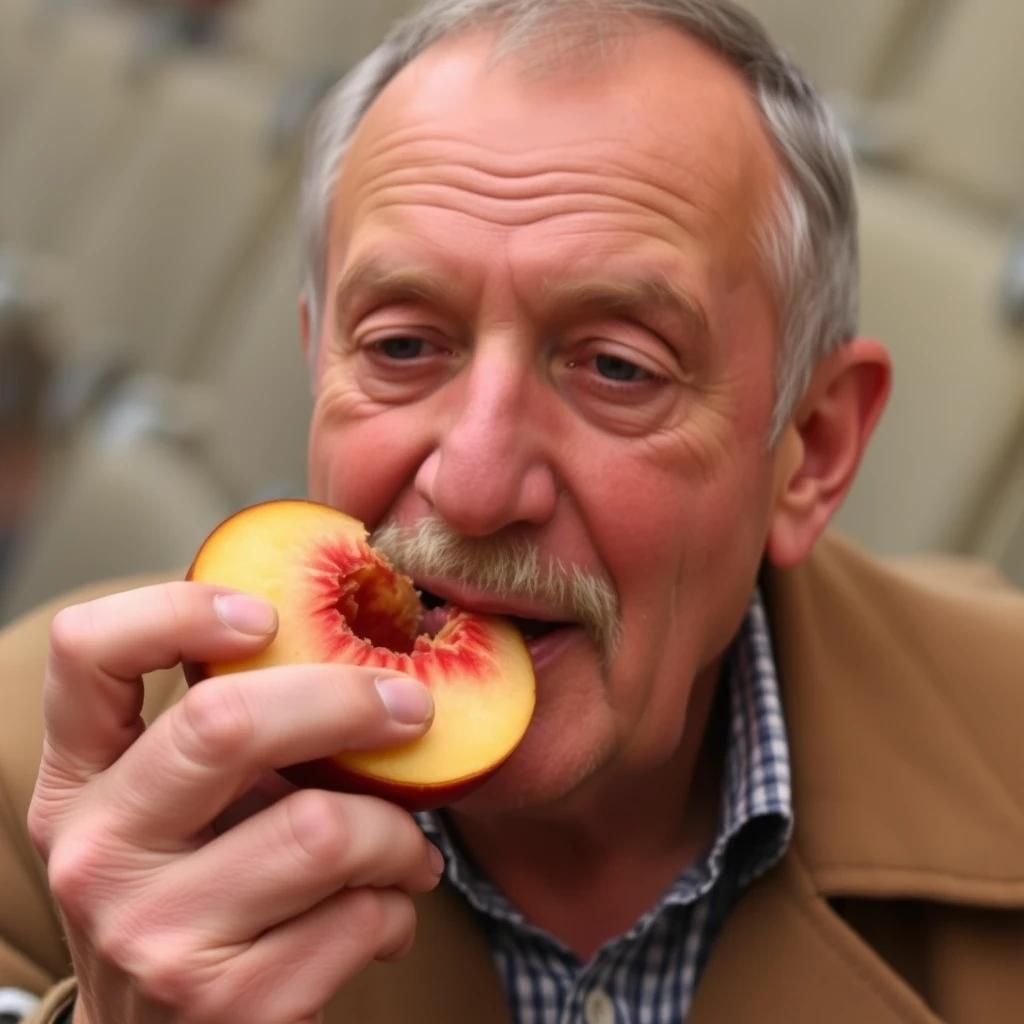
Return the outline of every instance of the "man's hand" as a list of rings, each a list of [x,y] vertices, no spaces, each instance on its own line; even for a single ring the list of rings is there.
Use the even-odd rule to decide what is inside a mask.
[[[211,678],[193,688],[147,730],[141,720],[143,674],[184,661],[223,662],[250,657],[269,643],[277,626],[273,609],[260,600],[193,583],[172,583],[100,599],[61,611],[53,622],[45,704],[46,736],[42,763],[29,813],[30,834],[48,866],[51,889],[63,915],[80,990],[75,1021],[99,1024],[169,1021],[191,1024],[290,1024],[315,1019],[334,992],[371,961],[400,957],[412,944],[415,920],[410,893],[428,891],[438,882],[442,859],[408,814],[380,799],[290,788],[272,769],[351,748],[379,747],[409,741],[426,731],[432,711],[428,690],[414,680],[355,667],[316,665],[271,669]]]

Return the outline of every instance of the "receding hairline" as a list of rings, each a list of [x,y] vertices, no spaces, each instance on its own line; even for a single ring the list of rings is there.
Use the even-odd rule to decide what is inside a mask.
[[[427,49],[456,42],[473,34],[492,34],[494,43],[486,66],[491,68],[514,62],[518,71],[528,78],[539,78],[564,74],[594,73],[606,61],[646,32],[667,28],[680,36],[687,36],[713,54],[714,49],[692,34],[684,32],[661,17],[622,10],[603,10],[586,14],[575,7],[543,11],[533,21],[515,22],[506,15],[491,15],[474,24],[454,31]]]
[[[786,172],[785,162],[759,106],[757,97],[742,67],[709,40],[670,21],[653,10],[644,13],[623,9],[600,9],[587,17],[576,7],[541,10],[525,23],[513,20],[507,12],[484,15],[479,20],[453,30],[428,44],[389,79],[358,118],[341,162],[334,169],[335,186],[341,174],[344,159],[370,114],[398,79],[430,57],[465,44],[469,39],[489,39],[489,52],[483,66],[484,73],[500,68],[511,67],[527,81],[556,79],[562,75],[572,78],[614,73],[610,58],[615,54],[625,56],[628,47],[644,35],[657,32],[673,38],[687,40],[716,63],[721,71],[733,80],[747,100],[749,111],[781,175]],[[558,31],[542,32],[557,27]]]
[[[755,102],[784,175],[774,208],[761,224],[757,240],[781,317],[777,317],[782,357],[776,363],[776,406],[768,444],[774,444],[809,380],[814,364],[856,335],[859,297],[859,253],[852,150],[838,117],[807,78],[771,38],[757,17],[734,0],[424,0],[418,9],[395,24],[389,35],[328,94],[312,127],[300,206],[300,225],[306,247],[301,280],[316,334],[327,299],[328,238],[338,175],[354,135],[370,106],[396,75],[429,49],[485,25],[497,26],[501,42],[493,57],[516,50],[535,53],[544,62],[565,53],[589,56],[614,42],[630,18],[663,24],[711,52],[740,74]],[[551,25],[583,25],[586,31],[562,32],[561,45],[534,46],[537,39],[553,44]]]
[[[627,44],[635,43],[644,35],[657,32],[672,40],[683,39],[713,61],[718,70],[736,86],[735,96],[743,103],[749,116],[749,126],[755,133],[743,141],[748,155],[769,172],[767,178],[758,173],[757,180],[749,183],[758,192],[750,212],[750,232],[755,234],[774,213],[788,174],[786,163],[763,116],[754,93],[740,68],[698,35],[653,14],[638,15],[627,11],[601,11],[598,18],[584,19],[576,9],[548,11],[532,28],[557,24],[565,33],[554,33],[549,45],[534,46],[533,37],[513,22],[514,30],[503,36],[509,16],[494,15],[455,30],[428,45],[402,68],[383,86],[359,118],[339,163],[335,167],[329,203],[326,212],[326,245],[335,237],[334,230],[337,200],[347,161],[359,152],[358,140],[374,111],[404,75],[424,62],[475,39],[485,41],[489,51],[480,69],[486,74],[500,67],[512,66],[531,80],[556,80],[564,74],[573,78],[616,73],[606,62],[596,68],[591,61],[597,47],[608,58],[607,45],[614,45],[622,56],[627,56]],[[556,57],[564,51],[570,52],[579,64],[559,62]],[[685,131],[685,123],[666,126],[669,134]],[[747,160],[739,162],[744,174],[755,164]],[[579,39],[572,41],[572,25],[578,25]],[[325,300],[333,298],[325,292],[329,282],[324,280]],[[755,253],[758,269],[764,261]],[[699,318],[706,328],[706,318]]]

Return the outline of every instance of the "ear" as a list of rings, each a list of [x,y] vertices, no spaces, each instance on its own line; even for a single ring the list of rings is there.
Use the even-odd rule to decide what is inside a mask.
[[[805,559],[841,504],[853,482],[865,448],[883,412],[891,389],[892,369],[889,354],[876,340],[855,339],[826,359],[816,368],[806,393],[777,447],[775,503],[766,546],[767,558],[778,568],[788,568]]]

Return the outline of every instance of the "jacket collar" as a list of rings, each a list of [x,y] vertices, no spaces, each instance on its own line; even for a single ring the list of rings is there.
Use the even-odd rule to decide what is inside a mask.
[[[726,921],[703,975],[687,1024],[763,1024],[765,1020],[841,1024],[939,1024],[925,1003],[831,907],[830,897],[916,897],[948,902],[1024,908],[1021,852],[1024,848],[1024,790],[1017,733],[1023,713],[1024,603],[982,574],[958,570],[959,583],[932,586],[928,572],[909,573],[883,567],[838,538],[828,536],[805,565],[786,573],[766,572],[765,583],[791,744],[796,831],[785,859],[747,891]],[[434,1024],[509,1024],[509,1013],[486,945],[469,909],[444,885],[419,900],[419,931],[412,955],[397,965],[373,966],[340,992],[326,1019],[332,1024],[350,1020],[417,1020]]]
[[[1024,907],[1024,774],[1020,767],[1018,731],[1024,706],[1024,603],[995,579],[970,566],[943,569],[882,566],[839,537],[829,536],[805,565],[787,573],[768,573],[765,581],[792,756],[796,826],[793,848],[806,867],[809,883],[824,896],[914,897],[945,902]]]

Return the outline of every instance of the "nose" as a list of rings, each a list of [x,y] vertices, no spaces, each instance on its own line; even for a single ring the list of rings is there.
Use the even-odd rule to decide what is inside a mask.
[[[468,536],[486,536],[515,525],[541,525],[553,516],[558,498],[558,486],[543,422],[544,385],[509,359],[478,359],[462,379],[451,382],[448,407],[441,414],[437,444],[418,469],[415,482],[418,493],[451,528]]]

